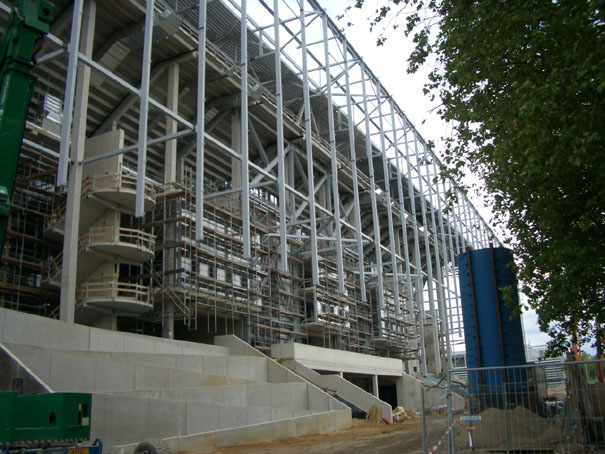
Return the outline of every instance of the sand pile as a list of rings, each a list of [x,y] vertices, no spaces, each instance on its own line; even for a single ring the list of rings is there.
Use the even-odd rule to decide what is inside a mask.
[[[482,421],[462,422],[467,425],[472,425],[472,435],[474,446],[478,448],[492,448],[497,449],[506,447],[507,433],[508,426],[508,434],[509,446],[516,449],[532,447],[544,447],[556,445],[566,441],[565,433],[551,420],[543,418],[523,407],[519,406],[511,410],[504,410],[493,408],[487,409],[480,414]],[[468,433],[465,429],[457,425],[454,430],[455,436],[456,447],[469,447]]]

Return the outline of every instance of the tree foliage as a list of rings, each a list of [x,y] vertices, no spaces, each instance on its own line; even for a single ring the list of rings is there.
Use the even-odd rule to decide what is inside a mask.
[[[541,329],[551,335],[550,349],[555,354],[567,348],[574,336],[581,345],[602,338],[605,319],[605,157],[604,149],[605,111],[604,93],[605,83],[604,0],[526,0],[522,1],[464,0],[387,0],[376,12],[372,27],[386,23],[390,15],[399,14],[397,24],[415,41],[415,49],[409,57],[409,72],[415,72],[432,57],[438,63],[432,66],[426,90],[441,101],[439,115],[453,124],[454,134],[446,140],[444,159],[448,175],[459,180],[462,163],[482,178],[497,215],[511,233],[522,290],[538,314]],[[356,6],[361,7],[365,1],[357,0]]]

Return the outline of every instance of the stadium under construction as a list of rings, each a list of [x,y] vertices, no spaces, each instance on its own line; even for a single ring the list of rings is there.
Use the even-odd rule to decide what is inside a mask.
[[[55,347],[59,350],[94,351],[93,337],[105,332],[123,340],[121,350],[100,350],[135,354],[124,346],[138,337],[149,341],[150,353],[165,354],[151,345],[173,346],[182,341],[181,353],[193,354],[195,342],[208,349],[229,341],[232,355],[251,347],[269,356],[306,360],[310,369],[334,371],[378,397],[377,386],[388,385],[377,370],[400,368],[393,376],[439,374],[451,366],[453,346],[461,337],[462,321],[456,259],[462,251],[500,245],[496,236],[455,182],[441,176],[441,162],[389,93],[316,0],[185,0],[57,1],[49,34],[38,45],[35,70],[37,80],[27,119],[1,263],[0,290],[4,343],[28,343],[9,336],[9,323],[64,327],[65,334],[88,328],[88,347]],[[11,5],[0,4],[0,26],[5,27]],[[6,309],[59,320],[52,322]],[[354,364],[379,361],[363,370]],[[35,348],[54,347],[39,340]],[[26,356],[34,353],[13,347]]]

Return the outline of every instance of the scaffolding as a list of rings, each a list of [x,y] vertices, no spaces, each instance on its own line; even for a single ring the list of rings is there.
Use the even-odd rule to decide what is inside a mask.
[[[402,358],[422,372],[440,372],[451,363],[451,338],[462,333],[455,259],[461,251],[500,242],[454,181],[440,178],[440,162],[401,109],[315,0],[214,0],[128,0],[117,4],[58,0],[60,14],[41,46],[36,71],[39,81],[30,111],[2,264],[2,305],[97,326],[196,340],[231,332],[267,353],[275,342],[299,342],[351,351]],[[0,28],[5,22],[5,8],[0,11]],[[85,270],[98,262],[99,270]]]

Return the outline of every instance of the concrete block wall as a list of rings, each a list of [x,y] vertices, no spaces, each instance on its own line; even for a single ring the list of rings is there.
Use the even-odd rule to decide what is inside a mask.
[[[228,348],[232,355],[244,355],[254,357],[265,358],[267,362],[267,382],[274,383],[299,382],[303,381],[300,376],[294,373],[288,368],[283,366],[273,359],[253,347],[241,339],[234,335],[223,335],[221,336],[215,336],[214,341],[215,345],[223,346]]]
[[[387,358],[352,352],[325,348],[303,344],[293,343],[286,343],[284,344],[275,344],[271,346],[271,357],[282,360],[295,360],[307,367],[314,370],[321,370],[339,372],[399,377],[403,374],[403,362],[399,359]]]
[[[264,383],[268,381],[268,367],[266,358],[242,356],[222,356],[155,354],[129,353],[107,353],[111,358],[121,360],[160,366],[175,369],[186,370],[201,373],[224,376],[249,380],[255,382],[260,382]]]
[[[345,405],[312,385],[305,383],[282,383],[280,384],[258,384],[222,387],[140,390],[120,393],[122,395],[149,398],[194,402],[209,405],[230,405],[246,407],[268,407],[274,409],[305,410],[311,410],[320,412],[324,411],[346,409]]]
[[[46,349],[39,347],[15,344],[4,344],[8,348],[44,382],[54,391],[89,392],[131,391],[151,389],[224,386],[247,384],[254,381],[221,375],[208,374],[116,359],[102,355],[97,355],[86,352]]]
[[[350,408],[345,410],[336,410],[310,415],[246,426],[242,428],[228,429],[190,435],[165,438],[161,441],[173,452],[208,451],[225,447],[275,441],[293,437],[319,433],[328,433],[350,427],[351,423],[351,417]],[[111,450],[115,454],[130,454],[137,444],[124,445],[116,446]]]
[[[107,451],[116,444],[135,443],[146,440],[195,434],[227,429],[243,428],[247,426],[281,420],[303,417],[315,412],[313,410],[261,407],[209,404],[200,402],[140,397],[121,394],[94,393],[92,402],[91,439],[99,438],[103,441]]]
[[[17,379],[21,380],[21,390],[24,394],[45,393],[52,392],[52,389],[45,383],[12,352],[0,343],[0,390],[13,390],[13,380]]]
[[[222,356],[229,355],[229,348],[224,346],[203,344],[107,330],[75,324],[71,324],[56,320],[24,313],[0,307],[0,342],[5,343],[31,345],[64,350],[110,352],[152,353],[200,355],[211,356]]]
[[[296,361],[290,360],[286,360],[281,363],[294,371],[315,385],[325,390],[326,389],[332,390],[341,397],[364,411],[369,412],[372,406],[376,406],[382,409],[382,417],[392,421],[392,409],[390,405],[355,385],[339,375],[335,374],[322,375],[308,368]]]
[[[112,445],[165,437],[171,439],[174,446],[200,446],[199,440],[209,439],[209,446],[220,447],[257,441],[266,441],[317,432],[326,433],[351,425],[350,409],[294,373],[233,336],[222,336],[217,345],[208,345],[142,336],[71,324],[0,308],[0,345],[12,372],[26,374],[35,385],[46,391],[93,392],[92,436],[102,438],[109,453]]]

